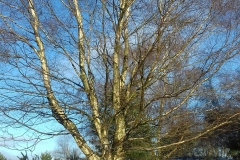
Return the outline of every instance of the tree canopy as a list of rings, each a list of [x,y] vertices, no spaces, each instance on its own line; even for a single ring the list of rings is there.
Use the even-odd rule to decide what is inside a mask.
[[[3,134],[1,140],[7,141],[15,138],[16,142],[27,141],[31,144],[28,148],[40,141],[55,136],[69,134],[73,137],[81,152],[90,160],[110,159],[121,160],[128,156],[142,156],[166,159],[187,152],[188,148],[196,144],[198,140],[213,133],[217,130],[232,123],[239,117],[240,111],[236,109],[227,116],[217,116],[213,119],[206,121],[207,110],[218,107],[213,105],[209,109],[209,103],[215,103],[211,100],[203,97],[212,91],[210,87],[204,87],[211,79],[216,89],[216,94],[221,93],[227,94],[224,98],[219,100],[219,105],[227,104],[239,89],[228,94],[227,87],[235,85],[236,81],[231,80],[225,85],[220,86],[216,77],[221,73],[230,71],[226,65],[234,65],[233,61],[239,58],[239,40],[240,36],[239,21],[239,0],[220,1],[208,0],[75,0],[0,0],[0,102],[1,130]],[[239,102],[233,106],[239,109]],[[16,134],[16,129],[22,134]]]

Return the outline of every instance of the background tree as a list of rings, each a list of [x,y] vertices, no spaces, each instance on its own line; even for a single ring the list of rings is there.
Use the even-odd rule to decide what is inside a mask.
[[[52,160],[53,159],[51,154],[48,152],[44,152],[43,154],[42,152],[40,156],[41,160]]]
[[[80,157],[80,153],[77,149],[76,147],[78,146],[74,145],[74,140],[73,142],[72,137],[66,136],[67,135],[63,136],[62,136],[58,138],[55,150],[53,151],[53,155],[55,159],[64,159],[62,160],[69,159],[79,159]]]
[[[80,157],[78,151],[75,149],[73,149],[68,155],[67,159],[72,160],[80,160]]]
[[[25,155],[22,151],[21,154],[22,157],[19,157],[17,156],[19,160],[29,160],[29,158],[27,154],[27,151],[25,151]]]
[[[231,116],[233,114],[239,112],[239,103],[236,97],[238,94],[238,88],[239,84],[238,77],[238,70],[233,70],[227,73],[223,69],[223,71],[216,75],[211,79],[199,88],[198,93],[199,99],[198,103],[206,106],[202,108],[204,115],[201,120],[197,120],[202,123],[202,127],[207,126],[213,126],[217,123],[220,123]],[[201,157],[207,159],[213,159],[217,157],[226,157],[226,155],[231,155],[235,160],[237,157],[238,151],[238,143],[239,121],[239,117],[236,117],[231,120],[232,122],[217,129],[213,131],[209,134],[202,137],[193,143],[193,146],[189,147],[188,154],[183,154],[182,157]]]
[[[0,155],[0,160],[7,160],[7,159],[1,152]]]
[[[237,70],[232,73],[233,74],[226,73],[222,73],[220,78],[219,79],[219,86],[221,86],[217,88],[215,92],[211,92],[216,94],[210,98],[209,97],[212,107],[213,108],[208,109],[206,113],[206,118],[207,123],[215,123],[220,120],[224,117],[226,118],[230,116],[234,113],[239,112],[239,79],[239,71]],[[231,155],[234,159],[238,159],[239,155],[239,126],[239,117],[235,117],[237,118],[232,119],[232,123],[222,127],[214,131],[208,140],[218,151],[219,149],[220,148],[225,148],[229,150],[227,154]],[[211,87],[212,89],[213,91],[213,87]]]
[[[188,145],[219,128],[231,123],[233,119],[239,116],[240,112],[233,112],[227,117],[220,117],[213,123],[205,123],[199,116],[205,114],[204,106],[195,103],[199,97],[198,89],[218,72],[222,66],[239,54],[239,25],[238,0],[223,1],[219,3],[209,0],[202,1],[194,0],[185,1],[181,0],[153,0],[149,1],[141,0],[95,0],[61,0],[52,2],[45,0],[28,0],[14,1],[0,0],[0,40],[1,46],[0,57],[1,63],[0,76],[1,100],[0,112],[2,119],[1,128],[4,133],[9,133],[9,137],[4,137],[4,140],[12,139],[13,135],[26,141],[26,137],[31,137],[29,141],[35,140],[35,144],[42,139],[64,134],[70,134],[87,159],[93,160],[106,159],[123,160],[129,152],[149,154],[165,158],[176,156]],[[9,126],[17,128],[24,133],[24,137],[12,132]],[[93,134],[88,134],[91,129],[95,134],[95,142],[90,141]],[[131,145],[131,140],[139,138],[135,145]],[[143,134],[144,130],[148,134]]]

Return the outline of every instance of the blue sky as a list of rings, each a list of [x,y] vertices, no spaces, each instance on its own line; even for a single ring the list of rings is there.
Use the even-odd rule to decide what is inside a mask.
[[[41,153],[46,151],[50,152],[54,151],[54,150],[57,146],[56,139],[54,138],[52,139],[46,140],[41,142],[37,144],[35,149],[32,153],[34,156],[34,154],[38,154],[39,155]],[[0,148],[0,152],[7,158],[11,160],[20,160],[16,157],[18,156],[22,156],[21,155],[21,151],[14,150],[8,149],[4,147],[1,146]],[[29,151],[28,154],[30,158],[31,153]],[[23,150],[22,152],[25,153]]]

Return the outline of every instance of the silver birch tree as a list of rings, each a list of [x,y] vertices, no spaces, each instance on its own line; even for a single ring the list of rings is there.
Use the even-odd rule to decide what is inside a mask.
[[[89,160],[107,159],[124,160],[126,150],[142,150],[160,154],[163,149],[178,147],[201,137],[222,126],[230,123],[233,118],[237,117],[240,113],[234,113],[230,117],[222,119],[215,125],[202,128],[199,122],[195,124],[197,118],[193,115],[201,115],[203,106],[192,106],[199,87],[221,69],[224,64],[239,55],[239,18],[236,6],[240,6],[238,0],[232,0],[218,4],[210,0],[201,1],[195,0],[186,1],[182,0],[90,0],[58,0],[54,1],[42,0],[0,0],[0,41],[1,49],[0,53],[1,67],[0,73],[1,103],[0,108],[4,131],[13,134],[5,128],[11,127],[26,128],[25,136],[37,143],[40,140],[63,134],[71,134],[79,148]],[[132,133],[144,124],[157,125],[157,135],[152,139],[150,147],[142,146],[128,148],[124,145],[134,139],[143,140],[147,137],[131,137]],[[184,126],[185,130],[177,132],[178,128],[173,123],[179,125],[185,115],[196,119],[189,120]],[[162,143],[162,140],[170,135],[170,131],[179,136],[176,140]],[[91,137],[92,129],[95,133],[95,143]],[[94,146],[97,142],[100,148],[98,153]],[[200,127],[198,131],[190,132],[194,128]],[[169,156],[177,149],[173,149]]]

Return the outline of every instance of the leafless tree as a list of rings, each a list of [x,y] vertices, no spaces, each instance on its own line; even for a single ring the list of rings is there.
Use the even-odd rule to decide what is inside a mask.
[[[137,0],[58,0],[54,1],[42,0],[0,0],[0,57],[1,63],[0,76],[0,98],[1,104],[0,108],[2,131],[11,135],[4,139],[15,137],[19,140],[39,140],[62,134],[71,134],[79,148],[89,160],[108,159],[120,160],[124,159],[126,150],[158,151],[159,155],[164,150],[169,148],[173,151],[189,142],[193,141],[228,123],[240,113],[235,113],[218,123],[202,128],[202,124],[196,121],[196,115],[200,115],[203,106],[195,106],[194,101],[198,88],[220,70],[223,65],[239,53],[239,17],[236,6],[240,6],[238,0],[223,1],[220,3],[210,0]],[[124,144],[134,138],[149,139],[145,137],[133,137],[134,131],[144,124],[151,126],[156,125],[159,131],[148,147],[134,146],[130,148],[124,148]],[[100,153],[96,152],[91,135],[92,131],[96,133],[94,137],[100,147]],[[23,135],[16,136],[8,127],[18,128],[24,131]],[[175,140],[162,143],[165,138],[177,136]],[[194,132],[188,132],[196,128],[200,129]],[[178,127],[184,124],[183,128]],[[194,117],[191,119],[185,117]]]
[[[70,137],[64,136],[63,137],[59,137],[57,141],[56,148],[53,152],[54,157],[56,158],[63,159],[67,159],[68,155],[68,153],[69,155],[72,149],[71,147],[72,147],[70,139]]]

